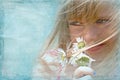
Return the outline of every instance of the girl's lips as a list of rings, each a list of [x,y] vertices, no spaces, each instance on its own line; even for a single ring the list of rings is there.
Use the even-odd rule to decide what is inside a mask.
[[[100,50],[105,44],[101,44],[99,45],[94,47],[87,50],[89,52],[95,52]]]

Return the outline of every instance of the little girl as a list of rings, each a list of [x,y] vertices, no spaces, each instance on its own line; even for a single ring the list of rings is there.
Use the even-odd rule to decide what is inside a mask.
[[[120,79],[120,78],[117,72],[119,71],[119,42],[119,15],[120,9],[119,4],[119,0],[65,0],[63,5],[62,6],[58,15],[58,17],[55,28],[52,32],[50,39],[47,40],[48,42],[44,51],[42,55],[40,56],[38,66],[37,65],[34,71],[34,79],[36,79],[39,77],[40,80],[69,80],[88,80],[92,79],[99,80],[115,80]]]

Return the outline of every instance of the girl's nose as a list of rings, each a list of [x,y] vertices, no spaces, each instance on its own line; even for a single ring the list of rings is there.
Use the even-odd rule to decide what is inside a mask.
[[[100,36],[101,30],[100,32],[100,28],[99,30],[98,28],[94,26],[95,27],[87,27],[83,35],[84,39],[85,40],[87,44],[91,44],[98,40]]]

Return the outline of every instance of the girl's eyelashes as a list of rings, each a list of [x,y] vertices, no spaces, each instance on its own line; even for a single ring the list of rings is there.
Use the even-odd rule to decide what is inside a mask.
[[[95,23],[99,24],[103,24],[109,22],[111,20],[107,19],[97,19]]]
[[[69,22],[69,25],[74,26],[80,26],[81,24],[81,23],[77,21],[76,21]]]

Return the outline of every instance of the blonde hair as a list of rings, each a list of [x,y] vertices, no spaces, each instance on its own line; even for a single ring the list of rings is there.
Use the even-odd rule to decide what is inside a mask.
[[[56,48],[58,48],[59,47],[65,50],[67,49],[67,47],[70,43],[71,42],[70,37],[68,24],[68,20],[75,20],[79,21],[84,18],[89,22],[90,21],[94,22],[97,18],[98,20],[98,15],[97,15],[101,9],[105,7],[106,5],[110,7],[111,11],[112,9],[113,11],[114,12],[110,13],[112,20],[117,19],[117,24],[113,25],[116,27],[117,25],[117,30],[119,30],[119,20],[120,22],[119,18],[119,14],[120,8],[119,4],[120,0],[65,0],[64,3],[61,8],[59,12],[58,11],[58,15],[54,29],[50,35],[51,36],[48,40],[47,38],[46,48],[45,46],[44,51],[53,48],[51,49]],[[118,65],[119,59],[117,63],[117,61],[118,57],[116,59],[116,56],[120,56],[119,55],[118,51],[119,47],[119,40],[118,38],[117,44],[116,44],[114,49],[113,50],[112,49],[110,53],[99,65],[95,67],[99,74],[100,72],[100,75],[104,75],[108,74],[110,70],[105,70],[109,68],[108,67],[112,70],[116,68],[115,67]],[[117,35],[119,37],[119,31]],[[113,64],[114,62],[114,66]]]

